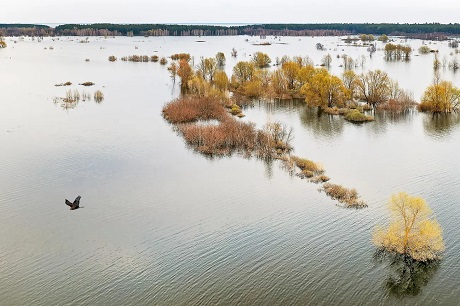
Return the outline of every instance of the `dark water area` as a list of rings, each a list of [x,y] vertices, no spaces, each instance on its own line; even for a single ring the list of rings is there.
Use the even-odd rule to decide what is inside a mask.
[[[322,163],[332,182],[357,189],[370,207],[361,210],[345,209],[317,190],[319,186],[289,175],[276,163],[238,157],[209,159],[191,151],[161,115],[162,106],[178,95],[165,67],[155,63],[108,62],[107,57],[140,54],[168,56],[173,53],[190,52],[196,60],[201,56],[214,56],[219,50],[227,53],[227,73],[238,60],[248,60],[254,51],[262,50],[272,56],[307,54],[317,63],[324,54],[314,48],[318,38],[283,38],[287,45],[253,46],[241,37],[205,37],[205,43],[196,43],[193,37],[126,38],[92,38],[89,43],[78,43],[79,37],[37,42],[26,38],[15,43],[7,37],[8,48],[0,50],[0,149],[0,305],[230,305],[235,304],[276,305],[457,305],[460,298],[459,230],[460,216],[460,164],[456,161],[460,145],[460,118],[456,115],[434,117],[413,111],[400,115],[377,114],[374,122],[358,125],[345,121],[342,117],[321,114],[298,101],[256,102],[244,109],[245,119],[261,126],[270,121],[281,121],[294,129],[294,154]],[[373,228],[389,219],[386,204],[391,194],[402,191],[425,198],[443,229],[446,248],[443,260],[436,265],[408,267],[403,261],[377,260],[371,238]],[[384,63],[377,51],[364,69],[384,68],[418,99],[432,78],[431,57],[416,57],[409,63]],[[97,90],[104,92],[104,102],[82,101],[72,109],[64,109],[52,99],[64,96],[67,89],[93,94]],[[361,55],[363,47],[334,51],[337,38],[322,38],[331,49],[331,54],[342,53]],[[65,198],[72,200],[80,194],[82,209],[71,211],[64,203]],[[458,76],[445,69],[442,76],[460,86]],[[232,46],[240,50],[238,59],[229,57]],[[97,85],[87,88],[76,84],[91,80]],[[331,70],[338,75],[342,71],[336,62]],[[74,83],[69,87],[54,87],[66,81]],[[445,55],[450,56],[447,46],[438,45]],[[421,41],[408,41],[416,47]]]

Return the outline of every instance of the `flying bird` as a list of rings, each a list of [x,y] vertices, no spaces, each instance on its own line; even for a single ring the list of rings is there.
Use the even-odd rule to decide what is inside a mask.
[[[74,201],[73,203],[69,201],[66,198],[65,200],[65,204],[69,206],[70,208],[70,210],[74,210],[80,208],[79,204],[81,197],[82,196],[78,196]]]

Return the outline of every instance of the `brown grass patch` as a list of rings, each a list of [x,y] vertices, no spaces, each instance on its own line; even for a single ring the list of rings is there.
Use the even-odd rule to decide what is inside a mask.
[[[312,182],[316,184],[321,183],[323,183],[328,181],[331,179],[328,176],[324,175],[319,175],[314,177],[313,177],[309,180]]]
[[[291,158],[299,169],[303,171],[309,171],[315,174],[319,174],[324,172],[324,169],[318,164],[310,160],[303,158],[298,157],[296,156],[292,156]]]
[[[89,82],[80,83],[79,85],[88,86],[92,86],[96,84],[92,82],[87,81]]]
[[[358,192],[354,189],[348,189],[340,185],[328,183],[325,183],[321,189],[320,187],[320,191],[323,191],[331,198],[336,200],[345,205],[345,207],[354,208],[363,208],[368,206],[361,200],[359,198]]]

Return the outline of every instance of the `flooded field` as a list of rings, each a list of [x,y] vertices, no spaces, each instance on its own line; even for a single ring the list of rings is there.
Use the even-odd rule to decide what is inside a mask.
[[[338,305],[359,304],[456,305],[460,297],[460,246],[458,225],[460,221],[460,165],[456,160],[460,146],[460,119],[455,115],[436,117],[416,112],[395,116],[376,115],[375,122],[358,125],[308,109],[302,102],[257,102],[244,109],[244,121],[253,121],[258,126],[277,119],[293,128],[295,154],[322,163],[334,182],[356,188],[370,207],[361,210],[345,209],[317,190],[318,186],[287,174],[278,163],[238,157],[209,159],[191,151],[160,114],[164,104],[180,95],[165,66],[155,63],[108,62],[108,56],[149,55],[167,56],[181,52],[191,53],[195,60],[224,52],[227,58],[226,71],[229,75],[237,61],[250,59],[255,51],[265,52],[274,60],[283,56],[308,55],[316,65],[327,52],[333,56],[331,72],[339,76],[343,71],[337,55],[364,56],[367,62],[355,72],[382,69],[418,99],[433,79],[433,54],[420,55],[415,51],[410,62],[385,62],[380,49],[370,58],[365,47],[347,46],[337,37],[267,37],[271,45],[262,46],[259,37],[90,37],[87,43],[80,43],[81,37],[44,38],[41,42],[27,38],[6,38],[9,47],[0,50],[0,276],[0,305],[51,305],[78,304],[101,305],[219,305],[237,304],[276,305]],[[409,293],[388,289],[388,284],[402,276],[398,266],[375,261],[371,235],[374,227],[388,219],[386,204],[391,195],[401,190],[426,199],[443,229],[446,251],[440,264],[413,271]],[[99,89],[105,98],[97,104],[93,99],[79,102],[72,108],[64,108],[55,98],[65,96],[68,89],[92,96]],[[455,56],[445,42],[431,42],[429,48],[438,49],[440,59],[451,60]],[[460,73],[441,67],[441,77],[460,87]],[[79,194],[83,208],[72,212],[64,203],[65,197],[72,201]],[[396,43],[410,44],[415,50],[423,44],[420,40],[403,41],[395,37]],[[328,51],[316,50],[317,42],[324,44]],[[238,51],[237,59],[229,56],[233,47]],[[84,82],[95,82],[92,87],[77,85]],[[70,81],[70,86],[54,86]]]

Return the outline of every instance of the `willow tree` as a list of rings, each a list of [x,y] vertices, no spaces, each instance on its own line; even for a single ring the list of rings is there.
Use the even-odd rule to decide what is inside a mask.
[[[296,86],[299,74],[299,72],[302,66],[295,62],[291,61],[287,61],[282,64],[281,70],[284,75],[286,80],[287,80],[288,88],[290,90],[294,90]]]
[[[300,93],[305,96],[305,100],[309,106],[317,106],[323,108],[337,106],[342,107],[348,96],[347,88],[345,88],[341,79],[330,74],[327,69],[322,68],[320,69],[316,69],[312,77],[304,84],[300,90]]]
[[[199,63],[196,68],[196,72],[202,76],[204,80],[212,82],[214,74],[217,69],[217,60],[214,58],[207,58],[201,57]]]
[[[356,84],[356,88],[360,98],[375,108],[378,104],[386,102],[389,98],[391,93],[390,86],[391,80],[387,73],[381,70],[376,70],[374,71],[370,71],[364,74],[360,74],[357,79]]]
[[[182,58],[179,62],[179,66],[177,69],[177,74],[180,78],[181,82],[181,90],[184,92],[188,90],[189,86],[188,82],[192,79],[194,73],[187,60],[183,59]]]
[[[437,81],[436,78],[432,85],[429,86],[425,91],[422,97],[421,102],[417,108],[421,111],[426,111],[434,113],[449,113],[458,110],[460,103],[460,89],[456,88],[451,82],[445,81]]]
[[[400,254],[408,256],[417,261],[427,261],[439,259],[441,254],[444,250],[444,246],[441,227],[437,221],[431,217],[432,212],[423,198],[410,196],[405,191],[392,196],[388,206],[392,214],[392,218],[388,227],[384,228],[377,228],[373,235],[373,241],[375,245],[382,248],[386,251]]]
[[[219,68],[223,68],[225,66],[226,60],[225,54],[223,52],[219,52],[216,54],[216,58],[217,64]]]
[[[214,86],[219,90],[222,92],[225,92],[228,88],[229,80],[227,74],[222,70],[217,70],[214,74]]]
[[[262,52],[257,52],[253,54],[252,60],[254,64],[257,68],[266,68],[270,66],[271,61],[270,57],[266,54]]]
[[[233,68],[233,75],[236,79],[236,80],[239,85],[243,84],[248,81],[250,81],[253,77],[255,73],[255,67],[253,63],[251,62],[239,61]]]
[[[345,71],[344,71],[341,78],[344,85],[347,90],[347,100],[353,100],[356,94],[357,80],[357,74],[352,70],[347,70]]]
[[[271,78],[270,82],[273,93],[276,98],[283,98],[284,96],[288,91],[290,81],[286,76],[282,69],[277,69],[271,74]]]
[[[328,54],[324,56],[321,61],[322,63],[321,65],[326,67],[329,68],[330,68],[332,60],[332,56],[329,54]]]

